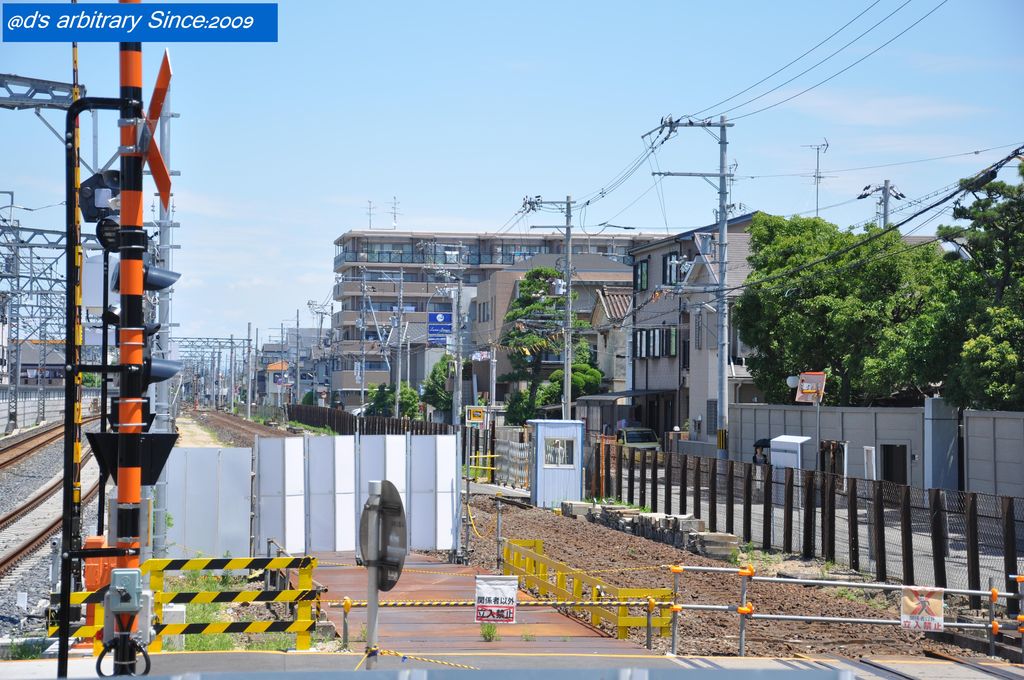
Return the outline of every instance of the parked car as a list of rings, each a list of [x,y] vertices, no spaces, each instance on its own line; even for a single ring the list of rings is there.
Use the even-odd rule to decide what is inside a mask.
[[[663,462],[663,454],[660,441],[658,436],[651,428],[637,427],[628,427],[617,430],[616,440],[619,445],[624,445],[630,447],[635,450],[653,450],[657,452],[659,463]],[[634,453],[635,458],[640,454]]]

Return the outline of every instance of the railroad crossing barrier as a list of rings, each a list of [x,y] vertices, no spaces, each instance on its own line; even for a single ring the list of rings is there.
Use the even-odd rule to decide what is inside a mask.
[[[141,565],[142,574],[149,573],[149,587],[153,594],[154,603],[155,635],[149,647],[152,652],[162,652],[163,636],[176,635],[197,635],[227,633],[271,633],[275,632],[296,633],[296,650],[308,650],[320,611],[322,586],[314,587],[313,572],[317,565],[316,558],[302,556],[270,558],[223,558],[151,559]],[[271,590],[215,591],[176,592],[164,590],[166,571],[253,570],[298,569],[297,589]],[[264,620],[256,621],[168,624],[162,623],[164,604],[217,603],[266,603],[287,602],[296,604],[296,619],[291,621]],[[98,608],[94,620],[102,621],[102,604],[107,588],[71,593],[71,605],[94,604]],[[69,638],[96,638],[102,636],[103,625],[80,625],[71,629]],[[48,627],[48,635],[57,635],[58,626]],[[317,616],[313,616],[314,604]]]
[[[618,600],[612,599],[588,600],[564,600],[544,599],[517,601],[516,607],[546,607],[561,606],[573,608],[590,607],[644,607],[646,611],[646,647],[652,649],[652,636],[655,620],[654,613],[660,607],[672,607],[672,601],[658,601],[651,597],[645,599]],[[445,608],[464,607],[471,608],[477,604],[474,600],[387,600],[378,602],[378,607],[389,608]],[[342,645],[345,650],[349,650],[349,614],[353,608],[366,608],[369,603],[365,600],[356,600],[346,597],[341,600],[325,601],[327,605],[343,607]]]
[[[757,613],[753,603],[747,599],[749,585],[755,582],[882,591],[927,590],[948,594],[988,599],[987,622],[943,621],[943,628],[985,631],[988,639],[990,656],[995,656],[996,637],[1003,628],[1021,633],[1021,652],[1024,657],[1024,614],[1009,620],[1001,620],[996,615],[996,605],[1001,599],[1008,603],[1021,600],[1022,594],[1001,591],[994,586],[994,579],[989,578],[989,590],[948,588],[868,582],[859,582],[819,579],[809,579],[757,576],[754,567],[749,565],[737,567],[711,567],[680,565],[669,565],[673,578],[671,617],[672,640],[671,653],[676,654],[678,618],[684,610],[713,611],[738,614],[738,656],[745,656],[746,630],[749,621],[787,621],[811,623],[836,623],[862,625],[903,625],[902,619],[886,619]],[[734,574],[740,578],[740,595],[738,605],[678,604],[680,575],[690,572]],[[1024,575],[1011,575],[1016,583],[1024,583]]]
[[[519,575],[521,585],[534,589],[542,596],[552,595],[556,598],[577,603],[566,605],[578,612],[585,611],[590,614],[592,624],[596,626],[605,621],[614,626],[619,639],[627,638],[629,628],[645,626],[649,617],[652,625],[660,635],[669,635],[671,618],[662,611],[671,605],[667,601],[673,593],[667,588],[625,588],[614,586],[598,578],[543,555],[543,540],[530,540],[502,539],[502,570],[505,575]],[[623,601],[636,601],[645,607],[652,598],[657,609],[649,611],[646,616],[631,615],[627,604],[617,604]],[[592,604],[579,604],[583,600]],[[614,611],[606,607],[616,607]]]

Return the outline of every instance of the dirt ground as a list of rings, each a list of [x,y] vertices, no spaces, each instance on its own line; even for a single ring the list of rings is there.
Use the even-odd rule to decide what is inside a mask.
[[[253,443],[253,434],[268,437],[284,437],[289,435],[285,430],[258,424],[226,413],[217,413],[214,417],[205,411],[188,411],[179,418],[179,422],[183,420],[191,420],[200,430],[204,431],[215,440],[222,442],[208,445],[217,446],[251,447]]]
[[[191,415],[182,414],[176,420],[179,437],[176,445],[180,447],[222,447],[227,445],[209,429],[200,425]]]
[[[502,511],[503,537],[544,540],[544,554],[582,570],[602,570],[672,564],[703,566],[736,566],[709,559],[657,542],[619,532],[585,520],[567,518],[539,509],[523,509],[505,504]],[[889,654],[916,655],[928,649],[966,657],[973,653],[960,647],[936,642],[890,625],[884,626],[768,621],[751,621],[747,627],[747,655],[790,655],[794,653],[831,653],[853,657]],[[752,583],[747,594],[757,613],[794,614],[888,619],[897,618],[896,599],[886,600],[882,594],[866,599],[860,590],[763,583]],[[738,650],[737,616],[733,614],[685,611],[679,621],[679,654],[736,655]],[[739,599],[739,577],[717,573],[689,573],[681,576],[680,599],[681,603],[736,604]],[[490,497],[475,497],[471,505],[475,523],[484,539],[471,536],[472,564],[490,570],[495,570],[494,503]],[[619,587],[672,587],[672,575],[665,569],[602,572],[599,577]],[[654,637],[655,650],[668,651],[669,638]],[[644,630],[634,630],[633,639],[642,645]]]

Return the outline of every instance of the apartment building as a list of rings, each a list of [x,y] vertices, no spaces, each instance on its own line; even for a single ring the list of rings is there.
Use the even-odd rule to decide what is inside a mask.
[[[338,304],[332,319],[333,334],[331,377],[332,389],[348,407],[357,405],[360,380],[357,366],[364,352],[366,385],[392,381],[397,365],[398,338],[403,338],[402,379],[417,387],[444,352],[454,349],[451,338],[442,346],[431,345],[427,319],[431,313],[454,314],[455,278],[463,281],[462,304],[463,319],[467,319],[479,285],[488,280],[493,273],[521,263],[537,255],[562,255],[564,237],[558,233],[518,233],[488,234],[371,229],[347,231],[335,240],[334,269],[336,276],[333,297]],[[628,265],[630,249],[657,237],[643,234],[607,234],[591,237],[580,233],[573,245],[574,254],[594,254]],[[467,358],[474,349],[486,349],[487,342],[469,343],[469,328],[464,328],[464,348]],[[394,326],[401,316],[401,334]]]
[[[676,426],[689,427],[691,440],[713,441],[716,435],[718,411],[717,394],[718,366],[717,316],[714,292],[680,292],[680,287],[718,285],[717,258],[718,224],[713,224],[631,249],[633,264],[633,293],[630,397],[632,401],[631,419],[662,433]],[[761,401],[761,397],[745,365],[748,349],[740,340],[734,326],[730,324],[728,388],[730,403]],[[728,287],[744,282],[750,270],[747,260],[750,235],[746,232],[754,213],[749,213],[728,220]],[[730,309],[739,291],[732,291],[728,297]]]

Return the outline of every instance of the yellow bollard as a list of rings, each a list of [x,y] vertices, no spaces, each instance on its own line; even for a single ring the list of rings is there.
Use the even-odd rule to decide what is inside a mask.
[[[312,573],[317,564],[317,559],[311,559],[308,566],[299,568],[298,589],[311,589],[313,585]],[[298,622],[308,622],[312,621],[312,604],[309,600],[299,602],[296,609]],[[308,629],[307,631],[296,633],[296,649],[300,651],[305,651],[310,649],[311,643],[311,633]]]

